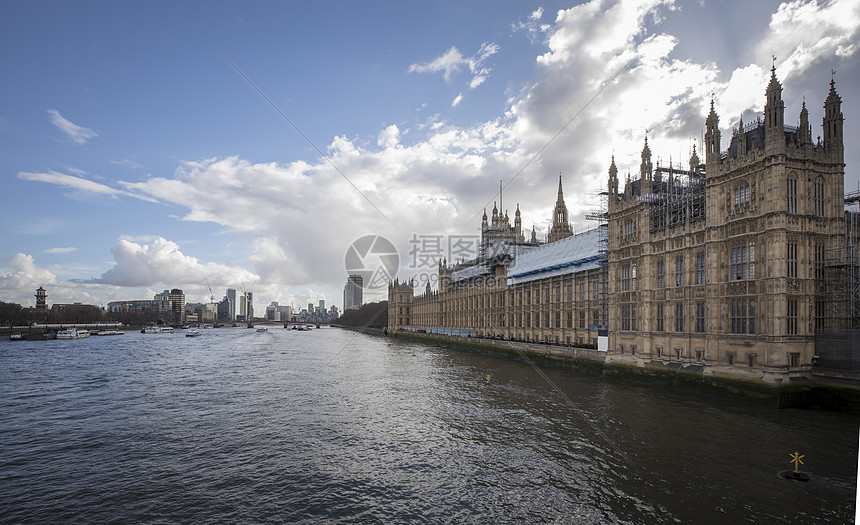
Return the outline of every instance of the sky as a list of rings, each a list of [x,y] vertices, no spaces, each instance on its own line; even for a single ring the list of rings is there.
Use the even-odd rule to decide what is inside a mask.
[[[772,66],[782,84],[786,124],[796,124],[805,99],[815,137],[822,134],[823,105],[832,77],[843,102],[847,192],[860,189],[860,151],[849,146],[860,141],[860,0],[735,1],[597,0],[582,3],[475,0],[420,2],[4,2],[0,8],[0,136],[4,202],[0,251],[0,300],[33,306],[36,287],[46,287],[49,304],[79,302],[101,305],[120,300],[148,299],[165,289],[182,288],[188,302],[220,301],[228,287],[253,292],[258,314],[272,301],[297,307],[321,300],[341,308],[351,245],[359,239],[388,240],[396,247],[398,277],[435,273],[435,256],[458,260],[480,233],[481,215],[500,202],[512,220],[518,205],[525,227],[545,237],[561,174],[570,218],[577,233],[595,226],[584,217],[598,209],[613,154],[620,174],[637,173],[645,134],[656,163],[686,165],[695,144],[698,151],[711,98],[719,115],[725,149],[733,127],[761,116]],[[392,260],[390,250],[361,249],[358,260],[370,269]],[[367,287],[364,300],[384,299],[385,287]]]

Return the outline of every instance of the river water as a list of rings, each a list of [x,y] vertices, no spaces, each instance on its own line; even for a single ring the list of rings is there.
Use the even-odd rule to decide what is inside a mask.
[[[586,375],[564,368],[534,368],[524,362],[329,328],[301,332],[270,328],[268,333],[228,328],[204,330],[202,336],[132,334],[68,341],[0,342],[0,522],[7,523],[425,523],[848,523],[853,522],[860,418],[808,410],[789,410]],[[804,484],[779,478],[794,451],[800,452],[811,481]]]

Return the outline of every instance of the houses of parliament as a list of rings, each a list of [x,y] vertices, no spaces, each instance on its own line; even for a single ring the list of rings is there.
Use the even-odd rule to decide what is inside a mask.
[[[831,330],[857,328],[856,287],[857,261],[853,244],[859,230],[856,212],[845,212],[843,120],[841,102],[832,79],[825,101],[821,135],[814,139],[805,100],[796,126],[785,125],[782,87],[773,68],[765,94],[764,116],[750,123],[738,122],[724,151],[713,100],[705,124],[703,162],[694,148],[687,168],[654,166],[646,136],[638,176],[627,176],[622,188],[613,157],[608,168],[608,189],[598,228],[573,235],[565,205],[561,177],[547,243],[523,235],[519,207],[512,227],[506,213],[493,209],[491,220],[484,213],[480,255],[471,261],[438,263],[438,290],[427,288],[417,296],[413,281],[389,284],[389,331],[404,330],[575,346],[589,346],[606,351],[605,361],[646,367],[651,362],[694,368],[705,374],[743,377],[776,383],[809,376],[817,359],[816,338]]]

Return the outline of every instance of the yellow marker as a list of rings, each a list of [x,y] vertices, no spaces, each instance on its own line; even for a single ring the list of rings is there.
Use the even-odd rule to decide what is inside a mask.
[[[491,375],[489,374],[487,374],[486,377],[487,384],[489,384],[490,383]]]
[[[806,456],[804,455],[800,455],[798,451],[794,453],[789,455],[793,458],[790,461],[790,463],[794,463],[794,472],[798,474],[798,464],[802,464],[804,463],[800,460]]]
[[[453,359],[450,359],[450,363],[452,366],[453,362]]]

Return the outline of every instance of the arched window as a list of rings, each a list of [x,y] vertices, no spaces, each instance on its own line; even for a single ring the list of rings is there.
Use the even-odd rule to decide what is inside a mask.
[[[787,177],[786,192],[786,196],[787,212],[793,214],[798,212],[797,205],[797,180],[796,175],[793,173]]]
[[[825,215],[825,185],[823,177],[817,177],[814,183],[813,193],[814,211],[815,216],[822,217]]]

